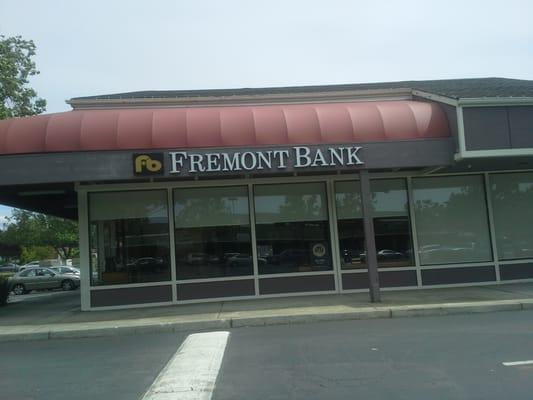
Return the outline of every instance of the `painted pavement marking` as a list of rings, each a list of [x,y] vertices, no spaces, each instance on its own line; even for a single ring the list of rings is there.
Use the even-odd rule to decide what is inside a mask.
[[[505,366],[515,366],[528,365],[533,364],[533,360],[526,360],[524,361],[504,362],[501,363]]]
[[[230,333],[226,331],[212,332],[192,334],[187,337],[178,350],[161,372],[143,397],[142,400],[168,400],[172,399],[187,400],[207,400],[211,399]]]

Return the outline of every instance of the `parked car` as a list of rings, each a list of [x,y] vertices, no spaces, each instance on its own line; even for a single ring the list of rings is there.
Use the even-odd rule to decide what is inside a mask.
[[[20,267],[16,264],[12,263],[8,263],[0,266],[0,273],[4,273],[6,272],[10,273],[14,273],[18,272]]]
[[[50,267],[51,270],[58,274],[71,274],[80,275],[80,271],[78,268],[67,266],[60,266],[58,267]]]
[[[73,274],[63,274],[55,272],[49,268],[31,267],[19,272],[9,279],[10,290],[17,295],[25,294],[33,290],[52,289],[60,288],[65,291],[70,290],[74,290],[80,286],[80,279],[79,275]]]
[[[21,266],[20,265],[19,271],[22,271],[28,268],[35,267],[39,267],[40,265],[40,261],[33,261],[31,262],[30,262]]]

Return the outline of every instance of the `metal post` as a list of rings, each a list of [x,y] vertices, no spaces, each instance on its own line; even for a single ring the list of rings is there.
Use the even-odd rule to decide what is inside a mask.
[[[369,178],[368,171],[363,169],[360,173],[361,195],[366,249],[366,257],[369,281],[370,297],[371,302],[381,302],[380,293],[378,267],[374,228],[372,214],[372,201]]]

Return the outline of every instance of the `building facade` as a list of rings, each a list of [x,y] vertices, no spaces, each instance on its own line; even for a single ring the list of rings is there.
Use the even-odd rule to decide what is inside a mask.
[[[274,296],[369,291],[373,300],[379,300],[379,290],[409,289],[516,282],[533,279],[533,81],[489,78],[315,87],[172,92],[142,92],[71,99],[74,111],[0,121],[0,203],[79,219],[82,280],[81,294],[83,310],[161,305]]]

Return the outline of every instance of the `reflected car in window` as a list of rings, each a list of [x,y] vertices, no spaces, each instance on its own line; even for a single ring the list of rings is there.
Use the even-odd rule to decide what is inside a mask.
[[[380,260],[394,260],[401,259],[406,257],[406,254],[403,253],[398,251],[387,249],[382,249],[377,252],[377,259]],[[360,252],[360,260],[363,262],[367,261],[366,260],[366,252],[362,252],[361,254]]]
[[[159,257],[140,257],[142,258],[135,259],[128,263],[128,266],[143,266],[163,264],[164,262],[163,258]]]
[[[392,250],[386,249],[384,249],[377,252],[378,259],[396,259],[403,258],[404,254],[400,252]]]
[[[236,267],[244,265],[251,265],[253,262],[252,256],[248,254],[243,254],[239,253],[230,257],[226,260],[226,265],[230,266],[231,267]],[[258,264],[261,265],[266,264],[267,261],[264,258],[258,257]]]
[[[11,291],[17,295],[28,293],[33,290],[57,289],[60,288],[65,291],[70,290],[74,290],[80,286],[80,279],[79,275],[73,274],[67,274],[57,273],[49,268],[27,268],[27,269],[16,274],[10,278],[9,283]]]
[[[186,257],[186,262],[189,264],[194,264],[192,265],[201,264],[205,264],[207,260],[207,255],[203,253],[188,253]]]
[[[282,251],[278,254],[274,254],[273,256],[269,257],[268,262],[271,264],[286,264],[297,265],[302,264],[306,262],[308,258],[308,252],[303,249],[287,249]]]

